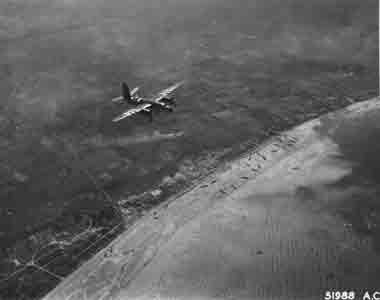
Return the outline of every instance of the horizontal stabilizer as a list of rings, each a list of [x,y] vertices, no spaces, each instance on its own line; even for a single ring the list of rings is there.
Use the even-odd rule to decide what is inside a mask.
[[[119,102],[123,100],[124,98],[121,96],[114,98],[110,101],[115,102]]]

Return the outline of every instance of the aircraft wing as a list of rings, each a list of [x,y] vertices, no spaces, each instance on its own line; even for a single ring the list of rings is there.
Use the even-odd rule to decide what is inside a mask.
[[[110,100],[113,102],[118,102],[123,100],[123,97],[121,96],[119,97],[117,97]]]
[[[111,121],[116,122],[117,122],[123,119],[131,116],[148,108],[153,104],[148,103],[144,103],[134,108],[128,110],[118,116]]]
[[[158,93],[159,94],[150,101],[155,102],[157,102],[164,98],[168,96],[172,93],[180,86],[185,82],[181,81],[165,89]]]

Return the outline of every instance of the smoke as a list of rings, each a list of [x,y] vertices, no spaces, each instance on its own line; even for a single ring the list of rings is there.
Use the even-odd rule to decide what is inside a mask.
[[[213,40],[209,42],[210,52],[216,54],[223,52],[225,45],[234,40],[237,32],[258,37],[255,43],[240,46],[249,46],[266,55],[272,56],[286,54],[344,61],[348,63],[357,63],[370,64],[376,61],[378,22],[378,0],[312,0],[308,1],[296,0],[239,0],[235,1],[221,0],[145,0],[111,1],[65,0],[59,4],[74,8],[81,17],[91,13],[100,22],[106,18],[120,19],[118,23],[108,24],[113,29],[101,33],[108,26],[99,26],[98,39],[102,39],[107,34],[106,45],[125,46],[125,52],[133,54],[141,63],[156,62],[164,63],[170,58],[176,62],[183,58],[186,50],[197,51],[206,34],[213,35]],[[239,51],[237,44],[231,51]]]
[[[378,53],[378,1],[374,0],[235,0],[57,0],[53,1],[43,0],[10,0],[0,3],[0,39],[9,41],[0,45],[0,59],[8,65],[0,70],[0,78],[6,81],[1,84],[7,87],[5,98],[23,115],[53,119],[63,107],[105,101],[108,97],[115,96],[120,80],[126,80],[133,84],[144,82],[144,88],[156,89],[179,78],[195,77],[198,64],[208,58],[217,57],[234,64],[256,67],[258,63],[268,60],[269,64],[289,56],[296,59],[330,62],[334,64],[359,64],[367,68],[377,69]],[[209,72],[219,73],[211,64]],[[28,83],[32,76],[38,83]],[[20,86],[23,93],[14,93]],[[23,88],[21,80],[27,81]]]
[[[282,29],[275,33],[272,39],[277,47],[291,54],[312,59],[322,59],[328,61],[337,61],[343,63],[357,63],[369,66],[377,64],[378,46],[378,1],[344,1],[336,0],[332,1],[322,0],[315,0],[304,2],[292,0],[287,3],[291,9],[289,9],[289,16],[286,21],[282,22]]]

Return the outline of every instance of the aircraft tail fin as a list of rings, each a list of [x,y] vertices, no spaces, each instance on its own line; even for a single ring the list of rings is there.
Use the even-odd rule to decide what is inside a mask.
[[[130,91],[131,98],[132,97],[138,97],[138,95],[139,87],[136,87]]]
[[[124,81],[121,85],[122,93],[122,97],[128,102],[132,101],[131,100],[131,94],[130,90],[128,86]]]

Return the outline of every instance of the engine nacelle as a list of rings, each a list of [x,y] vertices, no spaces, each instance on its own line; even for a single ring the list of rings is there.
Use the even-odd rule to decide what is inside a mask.
[[[176,102],[174,97],[169,97],[171,98],[167,97],[169,98],[162,98],[164,99],[160,100],[166,104],[174,106],[176,105]]]
[[[147,108],[145,109],[144,109],[140,112],[143,114],[148,116],[151,122],[152,120],[153,122],[153,113],[152,109]]]

